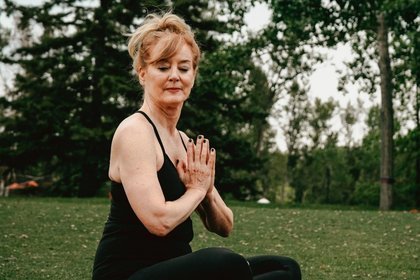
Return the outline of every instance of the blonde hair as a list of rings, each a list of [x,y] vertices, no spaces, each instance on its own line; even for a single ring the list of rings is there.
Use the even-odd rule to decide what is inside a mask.
[[[176,15],[169,12],[163,15],[149,14],[144,21],[130,36],[128,43],[128,51],[133,61],[133,69],[137,74],[142,68],[159,60],[167,59],[173,56],[181,48],[184,43],[188,44],[191,48],[193,56],[193,67],[196,71],[201,53],[199,48],[194,38],[194,35],[189,25],[187,25],[183,19]],[[151,49],[158,41],[163,44],[162,50],[154,60],[150,57]]]

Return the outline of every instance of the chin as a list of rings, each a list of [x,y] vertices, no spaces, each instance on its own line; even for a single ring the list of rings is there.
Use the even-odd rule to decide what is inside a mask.
[[[165,98],[164,102],[169,105],[175,106],[173,105],[181,105],[188,99],[184,96],[176,96],[178,97],[172,96],[174,97]]]

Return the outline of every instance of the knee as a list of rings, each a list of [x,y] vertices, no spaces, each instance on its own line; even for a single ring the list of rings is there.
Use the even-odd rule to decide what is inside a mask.
[[[285,258],[288,266],[295,269],[300,270],[300,266],[297,261],[291,258],[287,257]]]
[[[249,273],[249,268],[247,260],[243,256],[228,249],[224,248],[208,248],[200,250],[200,255],[205,256],[206,262],[216,267],[223,268],[230,268],[228,270],[239,271],[243,271],[243,273]]]
[[[301,271],[299,263],[295,260],[291,258],[287,257],[285,257],[285,264],[288,268],[288,270],[292,273],[294,277],[293,279],[301,279]]]
[[[219,251],[218,257],[219,257],[221,262],[226,262],[227,264],[232,263],[234,263],[247,264],[247,260],[241,255],[235,252],[228,249],[222,249],[222,251]]]
[[[269,272],[277,271],[285,271],[289,272],[293,279],[301,279],[301,273],[299,264],[293,259],[289,257],[281,256],[267,255],[258,256],[252,257],[248,259],[250,263],[251,268],[254,274],[257,275]]]
[[[219,248],[215,247],[213,248],[209,248],[203,249],[198,253],[205,255],[207,259],[208,259],[220,262],[220,263],[224,263],[228,264],[228,263],[236,260],[241,262],[245,262],[246,264],[246,259],[242,256],[241,255],[236,253],[229,249],[225,248]]]

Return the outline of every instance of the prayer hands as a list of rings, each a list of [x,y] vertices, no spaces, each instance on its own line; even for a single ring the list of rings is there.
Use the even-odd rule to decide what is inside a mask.
[[[195,145],[192,139],[189,139],[187,146],[187,165],[184,161],[177,164],[177,170],[182,182],[183,182],[187,189],[196,189],[202,191],[207,194],[211,192],[214,185],[216,152],[213,148],[210,149],[209,141],[201,135],[197,137],[197,142]]]

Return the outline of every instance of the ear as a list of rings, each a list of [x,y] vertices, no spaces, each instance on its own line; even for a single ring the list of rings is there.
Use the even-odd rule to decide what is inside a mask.
[[[140,66],[138,73],[138,78],[141,85],[144,86],[144,80],[146,72],[145,68],[141,67]]]

